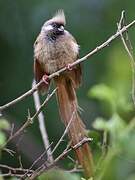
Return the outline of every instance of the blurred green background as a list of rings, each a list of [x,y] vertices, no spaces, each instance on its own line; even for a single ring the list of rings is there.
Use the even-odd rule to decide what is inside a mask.
[[[44,22],[51,17],[59,9],[64,9],[67,22],[66,29],[74,35],[80,47],[80,57],[81,57],[106,40],[108,37],[116,32],[117,28],[116,24],[119,20],[122,10],[126,10],[127,22],[129,22],[135,18],[135,0],[79,0],[27,0],[0,0],[0,105],[7,103],[31,88],[33,76],[33,44]],[[83,82],[81,87],[78,91],[78,98],[80,107],[84,110],[81,115],[88,129],[92,128],[92,123],[96,117],[101,116],[108,118],[110,115],[110,109],[99,105],[98,102],[93,100],[88,97],[88,91],[95,84],[104,83],[111,87],[116,91],[119,102],[126,105],[132,103],[131,92],[132,83],[131,78],[132,76],[130,62],[127,54],[119,38],[109,46],[83,63]],[[8,147],[16,150],[18,155],[15,158],[3,153],[0,162],[6,164],[17,166],[19,162],[19,156],[21,153],[23,165],[27,167],[39,156],[44,149],[38,125],[38,121],[35,121],[27,130],[23,135],[13,141]],[[56,142],[60,137],[64,129],[64,127],[60,120],[56,100],[54,96],[44,110],[45,120],[50,142]],[[29,108],[31,115],[35,110],[32,96],[4,111],[3,116],[8,120],[10,124],[15,123],[15,130],[26,120]],[[120,109],[121,116],[127,121],[131,119],[133,112],[128,111],[128,114],[125,109]],[[129,30],[129,32],[133,47],[135,47],[135,29],[134,27]],[[57,155],[61,150],[61,146],[56,153]],[[42,101],[46,97],[41,97]]]

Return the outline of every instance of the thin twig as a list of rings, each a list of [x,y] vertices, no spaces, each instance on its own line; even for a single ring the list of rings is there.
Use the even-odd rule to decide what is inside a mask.
[[[23,124],[19,130],[18,130],[11,136],[9,138],[4,145],[4,146],[10,141],[16,137],[22,132],[25,130],[23,129],[26,129],[29,125],[33,123],[34,120],[39,114],[42,110],[43,108],[48,102],[55,93],[57,89],[56,87],[48,97],[47,95],[47,97],[38,110],[39,111],[35,111],[37,112],[31,117],[28,117],[27,121]]]
[[[70,120],[63,133],[61,137],[57,143],[52,151],[52,155],[53,154],[63,140],[63,139],[65,136],[66,135],[71,123],[72,123],[74,115],[75,115],[75,111],[74,110],[71,116]]]
[[[68,155],[67,157],[71,162],[76,163],[77,161],[72,158],[72,157]]]
[[[120,20],[118,24],[117,23],[118,31],[119,33],[120,31],[120,36],[126,51],[127,51],[128,54],[130,59],[130,63],[132,71],[132,98],[134,106],[135,106],[135,59],[131,50],[132,48],[133,50],[131,43],[130,39],[129,41],[128,33],[126,31],[126,37],[127,37],[125,41],[125,39],[121,31],[122,28],[125,24],[125,11],[122,11]],[[130,47],[128,47],[127,42],[126,42],[127,40]]]
[[[11,106],[15,104],[16,104],[16,103],[21,101],[27,97],[31,96],[36,90],[37,92],[37,90],[41,83],[42,85],[43,81],[42,80],[37,84],[36,85],[36,86],[28,91],[17,98],[6,104],[2,106],[0,106],[0,112],[1,112]]]
[[[67,170],[66,171],[66,172],[73,173],[83,172],[84,170],[82,168],[78,168],[74,167],[73,169]]]
[[[10,136],[14,135],[13,134],[14,128],[14,123],[11,124]]]
[[[30,168],[31,170],[35,164],[44,157],[47,152],[52,145],[54,143],[52,142],[46,150],[46,151],[43,152],[33,163]],[[53,163],[52,161],[51,163]],[[49,162],[50,162],[50,161],[49,160]]]
[[[12,156],[14,156],[14,155],[16,152],[12,150],[7,148],[3,148],[2,150],[8,153]]]
[[[20,154],[18,157],[20,168],[22,168],[23,170],[22,158]]]
[[[45,149],[47,153],[48,160],[49,162],[53,162],[53,156],[51,152],[51,149],[48,136],[45,124],[45,120],[44,116],[42,112],[40,112],[38,116],[39,126],[39,127],[41,134]],[[38,110],[41,106],[39,95],[37,90],[34,94],[33,92],[33,97],[36,110],[37,112]],[[36,84],[35,80],[33,80],[32,87],[33,88]],[[49,149],[47,148],[50,147]]]
[[[46,150],[35,160],[27,171],[23,176],[24,179],[26,177],[28,173],[30,173],[32,168],[33,168],[36,163],[37,165],[37,161],[38,163],[41,159],[42,161],[42,158],[46,155],[48,150],[49,150],[53,143],[53,141]],[[52,161],[51,163],[53,163]],[[48,156],[48,158],[49,158],[49,157]]]
[[[19,174],[15,174],[10,172],[8,173],[0,174],[0,178],[3,177],[13,177],[22,178],[23,175]]]
[[[20,168],[14,168],[10,166],[2,164],[0,164],[0,168],[3,168],[14,172],[14,173],[18,171],[19,173],[19,171],[23,173],[28,171],[28,169]],[[30,173],[33,173],[35,171],[33,170],[29,170]]]
[[[105,42],[98,46],[93,50],[86,55],[80,59],[79,59],[73,63],[69,65],[72,67],[76,66],[77,64],[81,63],[87,59],[101,50],[106,47],[114,40],[119,36],[121,35],[121,33],[125,32],[131,27],[135,24],[135,20],[132,21],[132,22],[125,26],[119,31],[118,31],[113,35],[106,40]],[[1,112],[11,106],[17,103],[18,102],[22,101],[22,100],[31,95],[36,91],[37,91],[38,87],[43,83],[43,80],[42,80],[37,84],[35,84],[37,85],[22,95],[10,102],[2,106],[0,106],[0,112]],[[54,73],[50,75],[49,75],[48,79],[50,80],[65,71],[68,70],[67,67],[65,67],[61,69]]]
[[[74,110],[71,116],[71,118],[63,133],[61,137],[53,149],[51,153],[53,154],[63,140],[63,139],[67,133],[68,130],[70,125],[73,120],[73,119],[75,112]],[[41,170],[45,165],[46,164],[47,167],[47,163],[45,163],[49,161],[48,160],[47,158],[46,162],[43,163],[45,164],[43,164],[36,170],[37,172]],[[65,150],[67,150],[71,145],[71,143],[69,143],[66,148]],[[36,161],[40,158],[40,160],[42,156],[43,157],[42,153],[41,155]],[[31,167],[29,168],[32,168],[34,164],[34,162]],[[27,173],[23,176],[25,177],[27,174]],[[53,165],[54,160],[52,163]]]
[[[107,147],[108,149],[107,145],[107,141],[108,137],[107,134],[108,136],[106,129],[103,133],[103,137],[102,148],[102,156],[104,157],[105,156],[107,152]]]
[[[67,156],[68,153],[72,150],[78,149],[80,147],[84,144],[91,141],[91,138],[86,138],[82,139],[79,143],[72,147],[68,149],[67,148],[62,152],[64,153],[62,153],[55,159],[53,163],[52,163],[47,166],[45,166],[43,165],[41,169],[37,172],[36,171],[33,173],[32,174],[29,178],[29,180],[33,180],[34,179],[44,172],[53,167],[54,167],[57,162],[62,159],[66,156]]]

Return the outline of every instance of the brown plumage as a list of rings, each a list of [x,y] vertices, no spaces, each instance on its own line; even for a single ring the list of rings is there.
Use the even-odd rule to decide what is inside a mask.
[[[70,64],[77,60],[78,55],[79,51],[79,47],[74,38],[68,31],[64,30],[65,23],[65,17],[64,13],[61,9],[53,18],[49,20],[44,24],[38,37],[34,45],[34,68],[35,78],[38,83],[45,74],[49,75]],[[80,142],[86,136],[85,131],[85,127],[83,123],[78,114],[78,104],[76,94],[76,90],[79,86],[81,82],[81,68],[79,64],[76,67],[69,71],[67,71],[54,78],[54,81],[58,89],[57,92],[57,96],[61,118],[66,127],[72,117],[73,118],[68,131],[68,135],[70,139],[73,146]],[[76,155],[79,162],[85,170],[85,173],[89,178],[92,174],[91,170],[92,162],[92,158],[90,150],[88,143],[86,143],[76,150]],[[39,90],[47,91],[49,84],[42,83]]]

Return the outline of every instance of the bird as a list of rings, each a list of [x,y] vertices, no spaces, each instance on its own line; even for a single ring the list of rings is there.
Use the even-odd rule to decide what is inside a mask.
[[[39,91],[45,94],[48,90],[50,85],[50,81],[48,77],[51,74],[59,70],[64,67],[67,67],[66,71],[63,72],[59,75],[53,78],[53,80],[57,88],[57,93],[56,93],[59,109],[60,117],[66,128],[71,120],[68,130],[68,136],[70,140],[72,146],[74,146],[86,137],[87,137],[86,133],[86,129],[84,124],[80,117],[78,110],[78,103],[76,94],[76,90],[78,89],[81,84],[82,78],[82,71],[80,63],[74,67],[71,67],[71,64],[77,60],[79,56],[79,46],[77,42],[73,36],[65,29],[66,21],[65,15],[63,10],[58,10],[55,15],[44,23],[38,36],[34,44],[34,73],[35,79],[37,83],[43,80],[43,83],[39,87]],[[91,150],[89,146],[88,141],[80,147],[75,150],[76,157],[79,163],[82,167],[86,176],[89,177],[93,174],[92,170],[93,163]]]

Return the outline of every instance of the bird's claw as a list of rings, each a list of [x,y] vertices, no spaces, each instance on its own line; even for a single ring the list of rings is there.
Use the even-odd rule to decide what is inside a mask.
[[[42,78],[43,82],[48,85],[49,83],[49,76],[45,74]]]
[[[67,70],[71,70],[70,71],[73,69],[71,64],[67,64],[66,66]]]

